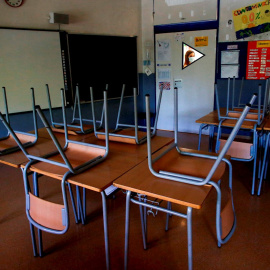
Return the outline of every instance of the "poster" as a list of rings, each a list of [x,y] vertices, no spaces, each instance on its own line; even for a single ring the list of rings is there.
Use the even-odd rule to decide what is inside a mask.
[[[266,1],[261,1],[257,3],[252,4],[248,6],[237,9],[232,12],[235,30],[236,34],[236,38],[239,39],[245,38],[254,35],[259,34],[270,31],[270,0],[264,0]]]
[[[158,68],[157,70],[157,74],[158,86],[161,91],[161,89],[166,90],[170,90],[171,88],[171,75],[172,71],[171,68]]]
[[[247,62],[246,79],[256,79],[254,80],[267,79],[270,75],[270,41],[251,41],[253,42],[248,42],[248,49]]]
[[[195,47],[209,46],[208,45],[208,36],[203,36],[201,37],[195,37],[194,39]]]
[[[167,62],[171,61],[171,41],[169,40],[157,40],[157,61]]]

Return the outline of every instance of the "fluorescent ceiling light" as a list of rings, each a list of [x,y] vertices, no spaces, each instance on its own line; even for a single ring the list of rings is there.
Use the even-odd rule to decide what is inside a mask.
[[[203,2],[206,0],[165,0],[166,4],[169,6],[174,6],[186,4],[196,3]]]

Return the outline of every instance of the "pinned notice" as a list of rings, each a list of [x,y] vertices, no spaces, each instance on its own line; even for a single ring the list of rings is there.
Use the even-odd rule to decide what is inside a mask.
[[[195,37],[195,47],[209,46],[208,45],[208,36],[204,36],[200,37]]]

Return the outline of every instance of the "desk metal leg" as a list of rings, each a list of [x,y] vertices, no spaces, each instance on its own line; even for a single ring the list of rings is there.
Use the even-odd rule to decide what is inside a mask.
[[[209,149],[208,147],[209,152],[212,152],[213,148],[214,135],[214,131],[215,127],[213,125],[209,125]]]
[[[104,191],[101,192],[102,198],[103,215],[104,233],[105,246],[106,262],[106,269],[110,269],[110,264],[109,247],[108,229],[107,220],[107,208],[106,195]]]
[[[144,207],[144,219],[145,233],[145,238],[147,243],[147,233],[148,235],[147,225],[148,217],[147,219],[148,216],[147,211],[147,207]],[[145,196],[144,201],[146,204],[147,200],[147,196]]]
[[[192,209],[193,208],[189,207],[187,209],[187,229],[188,247],[188,269],[191,270],[192,270],[193,266],[192,260],[193,262],[193,258],[192,243],[193,245],[192,238]]]
[[[145,224],[144,209],[142,205],[139,205],[140,212],[141,224],[142,230],[143,242],[143,246],[146,251],[147,248],[146,233],[145,234],[146,227],[145,229]],[[142,200],[141,195],[138,195],[140,201],[144,200],[143,199]]]
[[[130,207],[130,203],[131,191],[127,191],[126,198],[126,210],[125,227],[125,246],[124,263],[124,269],[126,270],[128,265],[128,250],[129,232],[129,223]]]
[[[166,220],[165,231],[168,231],[169,223],[169,217],[171,216],[168,212],[166,215]],[[167,202],[167,209],[171,210],[172,209],[171,202]]]
[[[127,191],[126,206],[126,222],[125,227],[126,231],[125,236],[125,268],[123,269],[127,269],[128,251],[128,245],[129,225],[129,219],[130,205],[130,201],[138,205],[146,207],[150,207],[156,210],[164,212],[169,214],[170,215],[175,215],[179,217],[184,218],[187,220],[187,226],[188,258],[188,270],[192,270],[193,266],[192,259],[193,261],[192,240],[192,209],[191,207],[187,207],[187,214],[180,213],[167,208],[165,208],[158,206],[154,205],[143,202],[140,200],[136,200],[133,198],[131,198],[131,191]]]
[[[253,141],[254,149],[254,157],[253,170],[252,187],[251,194],[254,195],[255,189],[256,174],[257,158],[257,150],[258,136],[256,131],[254,131],[254,143]]]
[[[198,146],[198,150],[200,150],[201,142],[202,130],[209,127],[208,126],[207,124],[201,124],[199,130],[199,135]]]

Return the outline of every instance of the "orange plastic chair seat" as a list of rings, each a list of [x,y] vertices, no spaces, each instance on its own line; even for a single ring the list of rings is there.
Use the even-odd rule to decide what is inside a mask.
[[[4,150],[9,148],[18,146],[16,142],[11,135],[10,137],[4,140],[0,140],[0,150]],[[32,142],[36,139],[35,136],[33,136],[25,134],[16,133],[16,134],[18,138],[21,142],[23,144],[28,142]]]
[[[30,214],[31,218],[41,225],[52,229],[59,230],[59,231],[64,229],[65,227],[62,222],[62,210],[64,207],[64,205],[53,203],[42,199],[33,195],[33,194],[29,193],[30,201]]]
[[[68,134],[73,135],[80,135],[77,133],[81,132],[81,129],[78,125],[78,128],[74,127],[67,127],[68,131]],[[51,127],[53,131],[53,132],[64,133],[65,133],[65,131],[63,126],[58,126],[54,127]],[[84,130],[93,129],[93,126],[91,125],[85,125],[84,123],[83,128],[84,126]]]
[[[250,159],[251,157],[251,146],[254,144],[246,142],[233,141],[228,151],[227,150],[227,154],[231,156],[231,157],[245,159]],[[222,150],[226,142],[226,140],[222,139],[220,139],[220,147],[219,152]]]
[[[159,171],[164,171],[192,176],[202,178],[206,178],[212,167],[215,161],[215,160],[210,159],[191,156],[186,155],[177,153],[179,152],[174,148],[154,163],[153,166],[154,170]],[[221,162],[219,166],[216,170],[211,180],[216,182],[216,181],[220,180],[225,171],[225,162]]]
[[[135,129],[133,128],[130,128],[126,129],[120,130],[114,134],[118,134],[120,136],[113,136],[109,135],[109,139],[110,141],[126,143],[131,144],[136,144],[135,133]],[[140,131],[138,131],[138,140],[139,140],[144,137],[146,137],[146,132]],[[98,134],[98,139],[106,140],[105,139],[105,135],[103,134]],[[133,136],[135,138],[131,138],[121,137],[121,135],[129,136]]]

